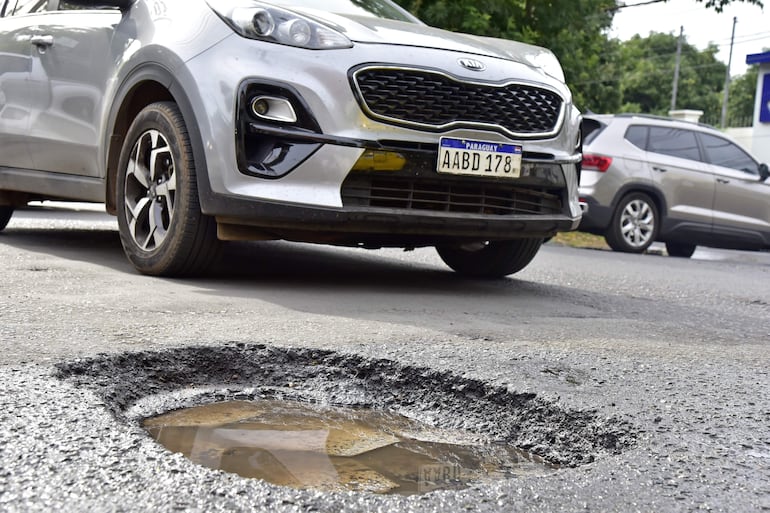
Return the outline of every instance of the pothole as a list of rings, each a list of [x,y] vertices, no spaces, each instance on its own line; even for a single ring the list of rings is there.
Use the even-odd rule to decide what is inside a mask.
[[[343,490],[408,494],[473,485],[482,487],[492,481],[536,478],[558,467],[576,467],[623,451],[635,443],[637,432],[627,421],[592,410],[573,410],[529,392],[520,392],[447,372],[314,349],[291,349],[236,343],[220,347],[188,347],[163,351],[105,355],[58,365],[58,377],[94,393],[119,422],[136,428],[138,437],[148,437],[145,427],[173,452],[185,453],[200,464],[220,469],[231,462],[236,466],[227,470],[283,485],[334,491]],[[530,375],[539,375],[540,366],[520,369]],[[323,469],[306,478],[309,467]],[[304,468],[293,463],[298,458],[309,464]],[[267,468],[266,474],[251,474],[255,469]]]
[[[300,489],[311,488],[326,491],[361,491],[385,494],[413,495],[438,490],[461,489],[472,483],[481,483],[523,475],[543,474],[554,468],[536,457],[478,434],[435,428],[394,413],[367,409],[331,407],[295,401],[260,400],[256,401],[228,401],[178,410],[145,420],[143,425],[156,440],[171,451],[181,453],[193,461],[204,466]]]

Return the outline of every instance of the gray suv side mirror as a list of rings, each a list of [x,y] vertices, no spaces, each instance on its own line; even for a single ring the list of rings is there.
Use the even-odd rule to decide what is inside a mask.
[[[761,164],[760,164],[758,169],[760,176],[760,181],[766,181],[769,177],[770,179],[770,171],[767,164],[763,163]]]

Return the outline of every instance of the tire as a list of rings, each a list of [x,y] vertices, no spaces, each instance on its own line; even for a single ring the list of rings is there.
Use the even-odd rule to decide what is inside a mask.
[[[121,242],[127,257],[140,273],[159,276],[181,276],[198,274],[210,266],[219,251],[215,220],[201,213],[198,195],[195,167],[189,135],[178,107],[173,102],[158,102],[148,106],[139,113],[130,126],[120,156],[117,180],[117,214]]]
[[[543,243],[542,239],[519,239],[508,241],[495,241],[455,246],[437,246],[436,250],[443,261],[452,269],[459,274],[467,277],[489,279],[501,278],[519,271],[528,265],[535,256]]]
[[[0,231],[4,230],[9,222],[13,214],[14,208],[9,206],[0,206]]]
[[[605,239],[609,246],[615,251],[631,253],[644,253],[656,239],[660,223],[658,208],[649,196],[643,193],[631,193],[623,198],[616,208],[609,227],[605,234]]]
[[[668,255],[672,257],[689,258],[692,256],[696,248],[696,245],[683,243],[667,242],[666,244],[666,248]]]

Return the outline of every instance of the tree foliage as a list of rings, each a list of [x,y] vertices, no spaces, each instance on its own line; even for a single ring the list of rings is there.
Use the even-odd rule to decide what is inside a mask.
[[[671,107],[678,37],[672,34],[653,33],[646,37],[636,36],[620,45],[619,58],[617,68],[622,98],[620,110],[627,112],[632,111],[665,115]],[[722,94],[727,66],[716,58],[718,47],[713,45],[701,51],[684,41],[682,45],[676,105],[676,109],[688,109],[703,110],[705,118],[718,119],[721,111]]]
[[[705,7],[709,8],[713,8],[716,12],[722,12],[725,7],[734,2],[734,0],[695,0],[698,2],[705,3]],[[763,4],[762,0],[737,0],[746,3],[756,5],[763,8]]]
[[[753,118],[755,105],[755,99],[759,70],[759,66],[755,65],[749,68],[747,72],[734,80],[730,87],[728,99],[729,126],[750,126]]]
[[[430,25],[456,31],[515,40],[547,47],[553,51],[562,63],[568,83],[573,91],[576,105],[584,111],[604,112],[633,111],[665,114],[670,108],[677,38],[670,34],[653,34],[646,38],[638,37],[622,43],[607,36],[618,5],[618,0],[395,0]],[[721,93],[724,83],[725,65],[716,59],[717,48],[712,46],[703,51],[685,43],[683,47],[677,107],[703,110],[710,116],[717,116],[721,108]],[[719,12],[729,4],[737,1],[762,6],[761,0],[692,0]]]

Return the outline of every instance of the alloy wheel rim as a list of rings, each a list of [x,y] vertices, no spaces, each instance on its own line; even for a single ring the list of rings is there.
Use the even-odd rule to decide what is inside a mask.
[[[621,233],[626,243],[635,248],[639,248],[643,247],[650,242],[653,234],[655,221],[653,211],[651,207],[647,202],[640,200],[632,200],[624,209],[621,216]]]
[[[174,159],[169,143],[159,130],[148,130],[139,137],[132,148],[127,167],[124,187],[125,195],[125,208],[128,230],[133,241],[142,251],[152,251],[159,247],[166,238],[174,215],[177,184]]]

